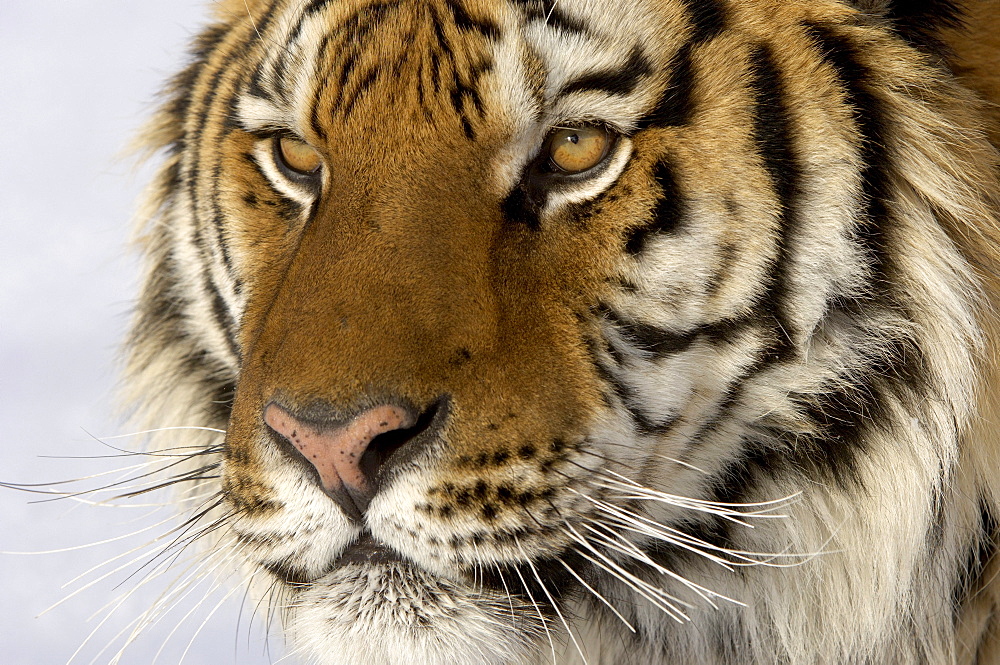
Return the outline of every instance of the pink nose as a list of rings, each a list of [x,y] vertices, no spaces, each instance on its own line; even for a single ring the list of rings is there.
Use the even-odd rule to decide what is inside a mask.
[[[345,423],[341,422],[328,427],[308,424],[298,419],[273,401],[265,409],[263,414],[265,423],[291,443],[318,472],[324,489],[350,513],[359,518],[374,492],[373,482],[369,470],[362,466],[362,457],[375,437],[396,430],[405,429],[414,426],[415,418],[408,410],[396,405],[380,405],[366,410]],[[348,497],[353,505],[344,505]]]

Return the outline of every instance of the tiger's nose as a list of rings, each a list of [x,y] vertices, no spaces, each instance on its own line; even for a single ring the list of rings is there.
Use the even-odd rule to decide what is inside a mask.
[[[286,440],[315,468],[326,493],[338,503],[350,517],[360,520],[375,493],[375,477],[379,469],[392,453],[411,438],[407,430],[416,424],[417,418],[411,410],[397,405],[384,404],[367,409],[348,420],[317,424],[311,420],[307,422],[291,413],[279,404],[272,402],[265,407],[263,415],[265,423]]]

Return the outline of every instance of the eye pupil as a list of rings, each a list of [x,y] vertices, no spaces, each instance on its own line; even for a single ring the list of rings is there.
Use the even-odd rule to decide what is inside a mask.
[[[602,162],[607,155],[612,141],[610,131],[601,127],[585,127],[579,128],[557,130],[550,135],[548,146],[548,160],[557,171],[566,174],[576,174],[590,169]]]

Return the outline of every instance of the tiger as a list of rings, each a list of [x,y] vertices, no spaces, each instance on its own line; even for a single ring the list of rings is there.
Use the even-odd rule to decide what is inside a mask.
[[[291,658],[316,665],[362,664],[989,665],[1000,663],[1000,348],[1000,111],[1000,8],[994,0],[631,0],[215,0],[212,15],[143,135],[142,144],[161,159],[138,224],[144,274],[126,347],[128,396],[156,451],[186,451],[185,471],[170,482],[200,500],[185,522],[207,551],[223,551],[261,598],[274,597]]]

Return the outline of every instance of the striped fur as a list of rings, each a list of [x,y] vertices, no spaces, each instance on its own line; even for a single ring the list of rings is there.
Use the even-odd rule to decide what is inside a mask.
[[[216,447],[223,479],[194,479],[221,499],[201,520],[220,519],[212,535],[288,594],[284,625],[303,663],[591,663],[988,665],[1000,662],[1000,528],[1000,443],[993,423],[998,407],[998,194],[997,117],[976,94],[999,97],[995,6],[975,4],[972,33],[953,2],[789,0],[224,0],[144,138],[149,149],[166,151],[141,230],[148,268],[128,346],[131,396],[149,425],[200,424],[228,430],[225,436],[160,433],[154,445]],[[391,397],[436,414],[437,438],[389,462],[362,526],[350,521],[268,431],[261,410],[276,395],[301,407],[345,415]],[[552,176],[538,160],[550,128],[586,124],[608,127],[618,138],[603,163],[580,176]],[[276,133],[293,133],[318,149],[326,164],[316,186],[285,176],[268,147]],[[403,560],[366,564],[342,554],[364,536]]]

